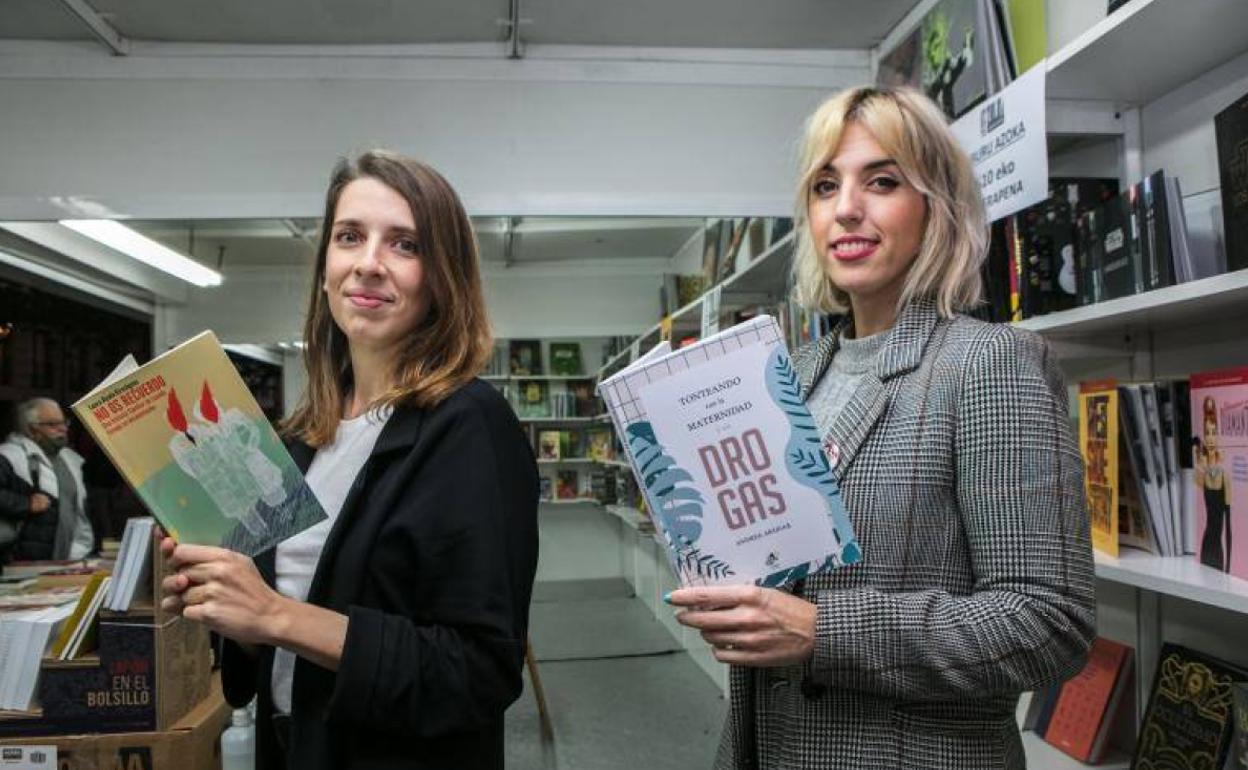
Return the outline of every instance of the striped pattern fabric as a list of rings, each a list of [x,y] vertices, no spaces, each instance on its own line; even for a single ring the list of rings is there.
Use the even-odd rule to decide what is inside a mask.
[[[932,301],[919,298],[903,309],[875,363],[824,439],[865,557],[861,563],[810,578],[798,591],[817,606],[815,653],[806,666],[731,670],[730,709],[715,768],[1024,768],[1025,760],[1014,713],[1019,694],[1071,676],[1081,668],[1095,631],[1094,571],[1082,487],[1082,462],[1068,422],[1065,385],[1045,341],[1033,333],[967,318],[941,319]],[[797,352],[793,359],[807,397],[834,357],[842,328]]]

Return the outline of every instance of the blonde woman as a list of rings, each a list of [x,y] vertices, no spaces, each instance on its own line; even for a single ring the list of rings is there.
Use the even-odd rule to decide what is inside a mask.
[[[532,450],[508,404],[493,387],[474,377],[492,352],[471,223],[451,186],[431,168],[393,153],[371,152],[336,167],[328,192],[305,330],[308,386],[304,400],[286,426],[291,452],[330,518],[252,560],[222,549],[161,542],[176,573],[165,580],[165,606],[224,635],[223,680],[227,700],[239,707],[258,694],[257,767],[339,770],[354,768],[503,768],[503,712],[521,691],[528,608],[536,566],[538,477]]]
[[[832,334],[798,351],[794,357],[808,404],[816,418],[865,556],[860,564],[808,579],[788,592],[754,587],[690,588],[672,592],[683,624],[701,631],[719,660],[731,664],[731,706],[716,765],[720,768],[1023,768],[1025,762],[1014,712],[1020,695],[1078,672],[1095,632],[1093,571],[1078,449],[1069,432],[1064,385],[1052,355],[1038,336],[1011,327],[981,323],[961,314],[980,301],[986,222],[971,168],[936,106],[914,91],[860,88],[842,93],[820,106],[806,124],[796,208],[798,244],[794,267],[798,300],[816,311],[848,313]]]

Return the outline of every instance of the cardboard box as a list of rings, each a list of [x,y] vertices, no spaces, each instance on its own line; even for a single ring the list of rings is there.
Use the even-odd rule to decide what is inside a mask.
[[[57,770],[220,770],[219,737],[229,722],[231,712],[222,695],[219,680],[214,679],[208,696],[167,731],[106,734],[73,735],[38,738],[0,738],[0,748],[27,745],[55,745],[57,749]]]
[[[153,549],[152,586],[130,611],[123,613],[101,612],[99,619],[98,653],[72,661],[43,660],[38,686],[39,710],[27,712],[0,712],[0,737],[93,733],[125,733],[167,730],[209,694],[211,674],[210,635],[204,626],[164,612],[150,600],[165,573],[165,565],[157,550]]]

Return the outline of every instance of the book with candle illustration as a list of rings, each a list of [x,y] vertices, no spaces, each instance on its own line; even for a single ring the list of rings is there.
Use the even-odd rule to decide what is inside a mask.
[[[140,367],[129,355],[102,383],[73,405],[73,411],[165,530],[180,542],[223,546],[253,556],[326,518],[323,509],[212,332],[204,332]]]

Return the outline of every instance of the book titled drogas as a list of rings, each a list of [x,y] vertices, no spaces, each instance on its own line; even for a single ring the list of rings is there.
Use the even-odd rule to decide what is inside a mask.
[[[204,332],[140,367],[130,355],[101,384],[73,405],[73,411],[168,534],[180,542],[222,546],[252,556],[327,518],[322,508],[212,332]]]
[[[802,399],[799,384],[777,323],[770,316],[762,315],[675,352],[664,342],[599,386],[677,577],[683,585],[744,584],[779,586],[804,578],[810,574],[859,561],[861,554],[813,418]]]

